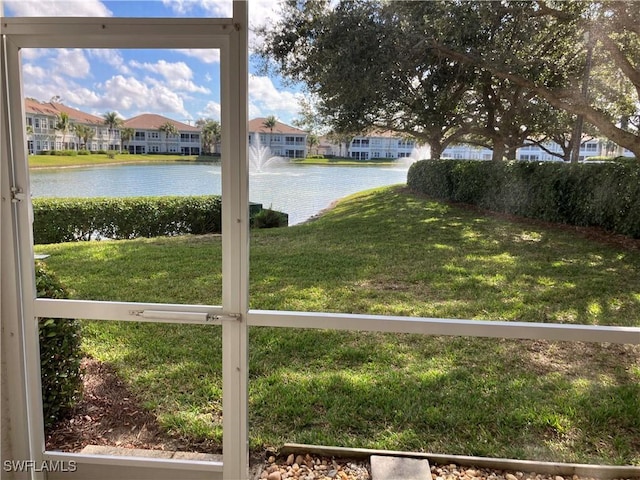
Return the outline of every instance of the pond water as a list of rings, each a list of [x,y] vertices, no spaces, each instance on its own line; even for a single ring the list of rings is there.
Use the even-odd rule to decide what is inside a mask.
[[[146,164],[34,170],[30,172],[32,197],[110,197],[221,194],[221,167],[214,164],[168,163],[164,164]],[[289,224],[294,225],[305,221],[330,205],[333,201],[356,192],[376,187],[402,183],[406,183],[408,165],[388,166],[375,166],[371,165],[355,166],[294,165],[285,162],[274,164],[263,170],[250,173],[250,200],[289,214]]]

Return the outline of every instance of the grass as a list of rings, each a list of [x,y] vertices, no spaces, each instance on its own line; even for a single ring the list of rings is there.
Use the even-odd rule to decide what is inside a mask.
[[[289,442],[573,462],[640,465],[640,350],[639,346],[445,337],[252,327],[250,331],[250,445],[256,449]],[[398,188],[385,188],[351,196],[315,222],[284,229],[252,231],[251,253],[251,308],[329,311],[636,326],[640,324],[640,255],[638,251],[597,243],[568,230],[522,221],[510,221],[413,196]],[[108,322],[85,322],[84,349],[98,359],[112,363],[170,433],[198,440],[221,441],[221,336],[219,328]],[[80,299],[220,304],[221,292],[221,237],[185,237],[38,246],[37,252],[52,254],[46,261]]]
[[[220,158],[218,157],[201,156],[193,155],[165,154],[142,155],[144,154],[117,154],[112,158],[105,154],[91,154],[87,155],[68,156],[48,155],[30,155],[28,158],[30,168],[80,167],[85,166],[125,163],[176,162],[174,161],[184,162],[205,161],[210,162]]]

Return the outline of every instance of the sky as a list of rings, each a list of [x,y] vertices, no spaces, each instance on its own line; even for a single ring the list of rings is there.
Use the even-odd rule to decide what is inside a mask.
[[[23,49],[22,54],[24,96],[47,102],[57,97],[66,105],[99,116],[114,111],[125,119],[144,113],[153,113],[191,124],[202,117],[220,120],[219,54],[216,50],[43,49]],[[29,16],[163,17],[232,17],[231,0],[35,0],[4,0],[4,15],[8,17]],[[272,116],[289,125],[298,116],[299,100],[302,95],[299,87],[284,84],[277,76],[265,76],[257,70],[257,62],[251,59],[249,85],[249,118]],[[256,27],[278,18],[278,0],[249,0],[250,46],[260,41],[251,31]]]

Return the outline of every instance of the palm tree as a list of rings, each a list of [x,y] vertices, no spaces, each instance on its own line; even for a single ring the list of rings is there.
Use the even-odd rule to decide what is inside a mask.
[[[120,134],[121,147],[121,151],[123,150],[123,146],[124,142],[127,142],[127,145],[133,138],[135,134],[135,129],[130,127],[126,127],[126,128],[121,129]]]
[[[56,125],[54,130],[61,131],[63,136],[63,140],[62,145],[64,150],[66,146],[66,135],[71,128],[71,124],[70,119],[67,113],[61,112],[57,117]]]
[[[77,124],[75,127],[75,132],[80,140],[80,144],[83,145],[85,150],[88,150],[87,145],[94,136],[95,132],[93,128],[86,125]]]
[[[271,115],[267,117],[264,119],[263,124],[264,127],[269,129],[270,131],[269,146],[271,149],[271,143],[273,130],[277,124],[277,120],[275,116]]]
[[[309,148],[309,152],[310,151],[315,147],[316,147],[315,153],[318,154],[318,150],[319,140],[318,136],[312,133],[308,133],[307,138],[307,144]]]
[[[169,135],[177,135],[178,131],[174,124],[168,121],[162,125],[157,129],[161,132],[164,132],[165,136],[165,154],[168,150],[168,139]]]
[[[220,122],[210,119],[199,119],[195,125],[201,128],[202,142],[204,152],[208,154],[216,153],[218,144],[220,140],[221,130]]]
[[[108,126],[109,136],[109,147],[111,147],[111,139],[115,130],[119,128],[122,124],[122,120],[119,118],[117,113],[112,111],[113,112],[107,112],[103,115],[104,125]]]

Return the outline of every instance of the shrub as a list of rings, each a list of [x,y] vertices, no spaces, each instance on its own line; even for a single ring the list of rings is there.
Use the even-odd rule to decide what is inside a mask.
[[[43,411],[45,428],[48,428],[61,419],[80,398],[82,390],[82,384],[80,364],[81,360],[80,344],[81,338],[80,324],[77,320],[63,319],[39,318],[39,329]],[[36,262],[35,272],[37,293],[37,297],[54,298],[68,298],[68,293],[53,273],[46,269],[42,262]]]
[[[76,153],[79,155],[88,155],[91,153],[87,150],[80,150]]]
[[[288,217],[285,213],[276,211],[271,209],[263,209],[251,217],[251,223],[253,228],[273,228],[286,227],[288,224]]]
[[[52,150],[49,155],[60,156],[75,156],[79,153],[75,150]]]
[[[414,163],[408,171],[407,184],[413,190],[444,200],[471,204],[494,211],[580,226],[597,226],[613,232],[640,238],[640,164],[631,161],[572,164],[549,162],[490,162],[455,160],[424,160]]]
[[[33,199],[34,224],[34,243],[38,244],[88,240],[104,238],[117,239],[127,239],[171,235],[221,233],[221,198],[217,196],[193,196],[187,197],[169,196],[165,197],[82,198],[41,198]]]

